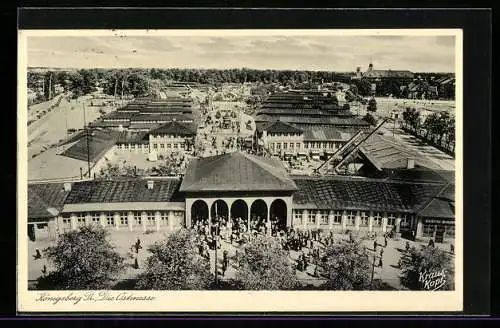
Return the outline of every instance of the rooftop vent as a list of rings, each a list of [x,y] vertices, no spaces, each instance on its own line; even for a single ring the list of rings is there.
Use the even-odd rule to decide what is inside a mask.
[[[413,169],[415,166],[415,159],[411,158],[407,158],[407,169]]]

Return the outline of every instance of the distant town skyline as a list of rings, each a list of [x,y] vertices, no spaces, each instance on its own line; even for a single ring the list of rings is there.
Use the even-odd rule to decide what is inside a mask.
[[[375,69],[408,70],[414,72],[455,72],[455,36],[449,36],[297,36],[125,36],[28,36],[27,41],[27,67],[74,68],[164,68],[222,69],[238,68],[351,72],[359,67],[365,72],[369,63],[373,63]]]

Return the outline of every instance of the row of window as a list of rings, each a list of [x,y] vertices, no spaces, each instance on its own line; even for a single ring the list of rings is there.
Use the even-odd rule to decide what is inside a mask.
[[[423,228],[422,235],[423,237],[427,237],[434,238],[435,233],[438,229],[442,229],[444,232],[444,237],[454,237],[455,235],[455,227],[453,223],[449,223],[451,224],[423,224]]]
[[[156,143],[152,143],[153,149],[159,149],[176,149],[183,148],[184,143],[178,144],[180,143],[175,143],[171,144],[171,143],[166,144],[162,143],[158,144]]]
[[[316,220],[319,213],[320,224],[329,224],[329,211],[322,210],[316,211],[310,210],[307,215],[307,220],[308,224],[317,224]],[[355,226],[356,211],[346,211],[346,226]],[[369,225],[369,217],[367,212],[360,212],[360,217],[359,226],[364,227]],[[372,226],[377,227],[381,226],[382,222],[382,213],[376,212],[373,216]],[[342,224],[342,211],[333,211],[333,224]],[[393,214],[388,214],[387,219],[387,226],[394,226],[396,222],[396,216]],[[401,226],[405,226],[409,224],[410,217],[406,215],[401,215]],[[294,215],[294,219],[301,221],[303,217],[301,211],[296,211]]]
[[[118,144],[117,147],[117,149],[137,149],[149,149],[149,144]]]
[[[150,135],[151,139],[162,139],[166,138],[171,139],[178,138],[182,138],[182,137],[175,135],[158,134],[154,135]]]
[[[330,142],[304,142],[303,146],[305,150],[306,149],[336,149],[341,147],[342,145],[340,143]],[[301,143],[285,142],[273,142],[268,144],[271,150],[290,149],[300,149],[301,147]]]
[[[302,134],[300,133],[268,133],[268,136],[271,137],[279,136],[286,137],[298,137]]]
[[[143,217],[145,217],[147,225],[154,225],[156,222],[156,217],[155,213],[159,213],[161,219],[160,224],[168,224],[168,211],[152,212],[133,211],[133,225],[142,225],[143,221]],[[106,226],[114,226],[117,224],[123,226],[128,226],[129,222],[129,212],[108,212],[104,213]],[[90,213],[85,213],[81,212],[76,214],[77,225],[82,226],[88,224],[101,224],[101,213],[96,212]],[[184,218],[184,212],[180,211],[174,211],[173,215],[177,218]],[[71,225],[71,217],[63,217],[63,224]]]

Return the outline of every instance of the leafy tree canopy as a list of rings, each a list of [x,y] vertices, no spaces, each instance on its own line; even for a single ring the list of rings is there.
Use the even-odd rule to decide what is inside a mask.
[[[97,226],[85,226],[75,231],[68,232],[60,236],[55,246],[49,247],[44,251],[50,263],[54,264],[55,270],[50,272],[47,276],[39,278],[38,283],[38,289],[50,289],[62,290],[66,289],[75,290],[107,289],[112,285],[119,274],[124,270],[123,259],[115,250],[108,240],[108,232],[102,228]]]
[[[300,285],[296,277],[294,268],[290,262],[287,251],[283,250],[279,241],[273,237],[260,235],[251,240],[243,246],[243,250],[239,254],[238,258],[239,268],[236,274],[236,279],[245,290],[289,290],[298,288]]]
[[[139,278],[136,288],[141,289],[164,290],[198,290],[209,289],[213,281],[213,277],[210,271],[210,266],[209,261],[200,255],[198,249],[197,236],[194,231],[186,229],[181,229],[167,236],[165,240],[153,244],[150,248],[151,256],[147,259],[145,272]]]

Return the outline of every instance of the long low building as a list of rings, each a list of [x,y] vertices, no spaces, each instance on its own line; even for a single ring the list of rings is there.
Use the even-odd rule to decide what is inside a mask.
[[[83,225],[94,224],[119,231],[175,230],[183,226],[190,227],[198,220],[218,216],[243,218],[250,224],[250,218],[277,219],[282,228],[291,227],[298,229],[317,229],[329,231],[344,232],[349,230],[381,233],[392,231],[424,239],[433,238],[438,242],[447,241],[454,239],[455,224],[454,205],[454,184],[443,179],[419,180],[378,179],[359,177],[317,177],[288,175],[279,160],[237,152],[192,160],[183,179],[165,178],[149,178],[108,181],[89,181],[61,184],[29,184],[28,224],[31,238],[54,238],[58,235]],[[45,228],[51,231],[44,234],[38,233]]]

